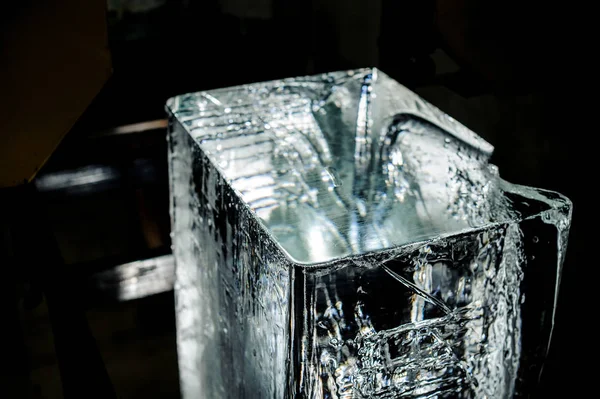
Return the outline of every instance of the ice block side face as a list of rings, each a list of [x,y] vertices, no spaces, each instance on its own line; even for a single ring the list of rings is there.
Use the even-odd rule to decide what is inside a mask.
[[[466,398],[527,396],[538,379],[550,339],[571,214],[571,202],[557,193],[513,185],[501,179],[495,166],[487,164],[492,146],[376,69],[365,69],[235,87],[179,96],[169,100],[170,169],[174,251],[177,268],[176,294],[179,362],[184,397],[409,398]]]
[[[260,226],[255,216],[248,210],[186,131],[176,123],[171,123],[169,137],[173,249],[176,262],[176,283],[175,290],[177,325],[177,341],[182,397],[187,398],[204,398],[285,397],[288,373],[290,270],[289,263]]]
[[[496,223],[464,233],[407,245],[397,249],[343,260],[328,267],[302,269],[296,281],[296,307],[305,306],[303,315],[296,313],[297,336],[305,351],[296,359],[298,390],[309,398],[342,397],[373,398],[494,398],[529,397],[537,384],[551,336],[557,290],[569,219],[569,203],[555,202],[552,208],[538,192],[526,200],[514,198],[516,207],[538,207],[546,210],[516,222]]]

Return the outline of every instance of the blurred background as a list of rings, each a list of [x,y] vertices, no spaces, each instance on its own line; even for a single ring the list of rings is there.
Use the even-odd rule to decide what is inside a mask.
[[[582,323],[589,311],[590,284],[580,277],[594,266],[584,255],[587,226],[595,217],[585,184],[574,177],[585,173],[582,151],[582,101],[573,92],[583,74],[577,65],[582,57],[568,34],[566,10],[530,2],[453,0],[108,0],[103,11],[113,72],[33,181],[46,211],[48,225],[78,293],[71,298],[82,307],[117,398],[174,398],[179,397],[173,293],[173,262],[171,258],[166,136],[165,99],[178,94],[279,78],[371,66],[378,67],[495,145],[494,161],[507,181],[558,191],[570,197],[575,206],[552,346],[539,390],[532,397],[546,397],[567,387],[574,396],[585,394],[594,385],[581,361],[586,351],[579,343],[595,341]],[[53,330],[46,302],[35,279],[25,278],[17,284],[18,314],[2,327],[21,363],[9,363],[3,375],[15,386],[8,397],[61,398],[63,393]],[[65,24],[64,29],[74,36],[81,33]]]

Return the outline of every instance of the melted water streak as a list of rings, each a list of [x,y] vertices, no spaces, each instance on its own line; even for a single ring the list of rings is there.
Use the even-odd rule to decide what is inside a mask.
[[[401,276],[394,272],[388,267],[385,265],[380,266],[391,276],[395,279],[416,292],[416,293],[427,301],[439,307],[447,314],[451,313],[451,310],[443,302],[432,296],[417,286]]]

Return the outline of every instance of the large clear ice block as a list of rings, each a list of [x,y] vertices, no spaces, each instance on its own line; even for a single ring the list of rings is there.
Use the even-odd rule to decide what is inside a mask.
[[[183,398],[500,398],[526,395],[537,381],[550,340],[560,276],[570,222],[571,203],[558,193],[509,184],[500,178],[496,167],[487,162],[493,148],[478,136],[375,68],[268,82],[178,96],[168,100],[173,247],[176,261],[176,302],[180,374]]]

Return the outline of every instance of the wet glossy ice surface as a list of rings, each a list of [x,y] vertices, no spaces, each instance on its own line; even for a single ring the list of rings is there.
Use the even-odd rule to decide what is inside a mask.
[[[551,332],[556,295],[570,219],[571,203],[559,194],[512,185],[500,179],[496,168],[487,163],[492,146],[376,69],[367,69],[249,85],[175,97],[168,101],[173,238],[177,270],[176,294],[180,367],[183,397],[255,397],[358,398],[501,397],[524,394],[537,380]]]

